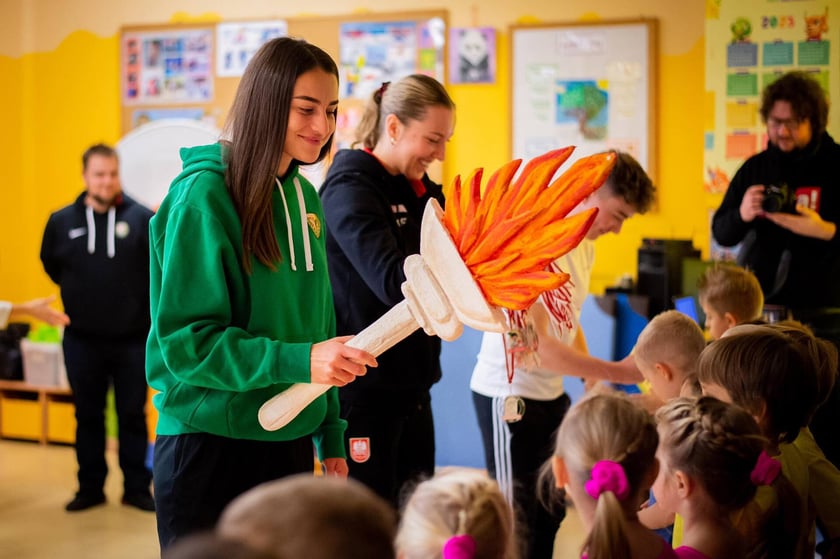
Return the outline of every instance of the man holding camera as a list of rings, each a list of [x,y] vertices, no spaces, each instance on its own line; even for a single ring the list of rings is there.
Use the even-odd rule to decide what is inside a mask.
[[[712,228],[715,239],[724,247],[743,242],[738,259],[740,264],[753,270],[762,286],[767,304],[778,306],[780,318],[792,317],[810,326],[817,335],[840,345],[840,237],[837,233],[837,225],[840,221],[840,147],[826,131],[828,108],[826,94],[814,79],[801,71],[784,74],[763,91],[760,113],[766,124],[769,142],[766,150],[749,158],[735,174],[722,203],[714,216]],[[840,438],[835,427],[840,420],[840,383],[836,383],[828,401],[819,408],[811,424],[811,430],[828,459],[840,466]]]
[[[740,264],[753,270],[762,286],[766,303],[785,307],[783,315],[792,316],[817,328],[822,335],[837,342],[840,337],[840,235],[835,235],[840,219],[840,147],[826,131],[828,108],[826,96],[818,82],[803,72],[792,72],[784,75],[764,89],[760,112],[767,127],[768,143],[767,149],[749,158],[734,175],[720,207],[714,215],[712,228],[715,239],[724,247],[743,242],[738,259]]]

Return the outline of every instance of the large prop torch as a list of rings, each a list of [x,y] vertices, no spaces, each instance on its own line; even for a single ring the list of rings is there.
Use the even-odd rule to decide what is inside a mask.
[[[459,175],[445,192],[447,202],[445,213],[434,199],[427,204],[422,221],[420,254],[408,256],[404,264],[406,279],[402,286],[405,299],[347,343],[377,356],[421,327],[426,333],[451,341],[460,336],[465,324],[478,330],[504,332],[507,328],[505,316],[500,307],[512,310],[526,310],[545,291],[557,288],[568,280],[568,274],[553,272],[547,269],[552,262],[572,249],[583,239],[597,212],[595,208],[567,217],[568,213],[581,201],[599,188],[610,172],[615,161],[614,153],[595,154],[578,160],[554,182],[548,183],[575,148],[567,147],[530,160],[514,183],[510,184],[522,160],[511,161],[496,171],[482,190],[482,169],[476,169],[462,185]],[[331,385],[313,384],[295,384],[267,401],[259,410],[259,422],[265,430],[277,430],[286,425]]]

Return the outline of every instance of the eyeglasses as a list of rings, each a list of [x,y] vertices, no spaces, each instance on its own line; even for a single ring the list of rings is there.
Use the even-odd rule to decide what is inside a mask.
[[[796,131],[801,125],[804,119],[796,118],[783,119],[779,119],[772,117],[768,117],[766,123],[768,128],[772,128],[777,130],[783,127],[789,131]]]

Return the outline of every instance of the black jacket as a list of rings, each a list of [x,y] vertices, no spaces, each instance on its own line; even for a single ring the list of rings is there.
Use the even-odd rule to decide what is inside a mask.
[[[82,193],[74,203],[55,212],[50,216],[44,232],[40,256],[46,272],[60,288],[65,311],[72,322],[66,329],[78,335],[110,339],[135,339],[147,337],[150,325],[149,298],[149,221],[154,213],[124,194],[114,208],[113,227],[109,223],[109,214],[89,211],[84,202],[86,193]],[[95,227],[90,230],[90,219]]]
[[[795,309],[821,309],[840,306],[840,230],[829,242],[797,235],[760,217],[747,224],[741,220],[739,208],[745,192],[752,184],[779,185],[785,183],[793,190],[802,187],[818,187],[820,191],[819,213],[824,220],[840,226],[840,146],[825,132],[803,149],[786,154],[770,143],[766,150],[749,158],[733,177],[720,208],[715,213],[712,226],[714,238],[723,246],[732,246],[744,240],[738,262],[754,271],[763,289],[767,303],[782,304]]]
[[[325,216],[327,256],[336,309],[338,335],[356,334],[375,321],[403,299],[401,286],[405,279],[403,264],[406,257],[419,252],[422,213],[430,196],[443,203],[441,188],[425,176],[422,182],[426,192],[418,197],[407,177],[390,175],[374,156],[362,150],[343,150],[338,152],[320,191]],[[339,395],[343,403],[368,404],[398,408],[428,401],[430,386],[440,378],[440,340],[419,330],[378,357],[379,366],[340,390]]]

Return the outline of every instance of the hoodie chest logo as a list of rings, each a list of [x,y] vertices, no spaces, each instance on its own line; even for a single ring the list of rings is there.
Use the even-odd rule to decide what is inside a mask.
[[[114,232],[116,237],[122,239],[126,238],[130,232],[130,227],[128,223],[123,221],[115,223],[115,228]]]
[[[87,228],[83,227],[72,228],[68,233],[68,236],[70,240],[78,238],[85,235],[87,232]]]
[[[316,214],[312,213],[307,213],[306,218],[307,222],[315,237],[319,239],[321,234],[321,223],[319,218]]]

